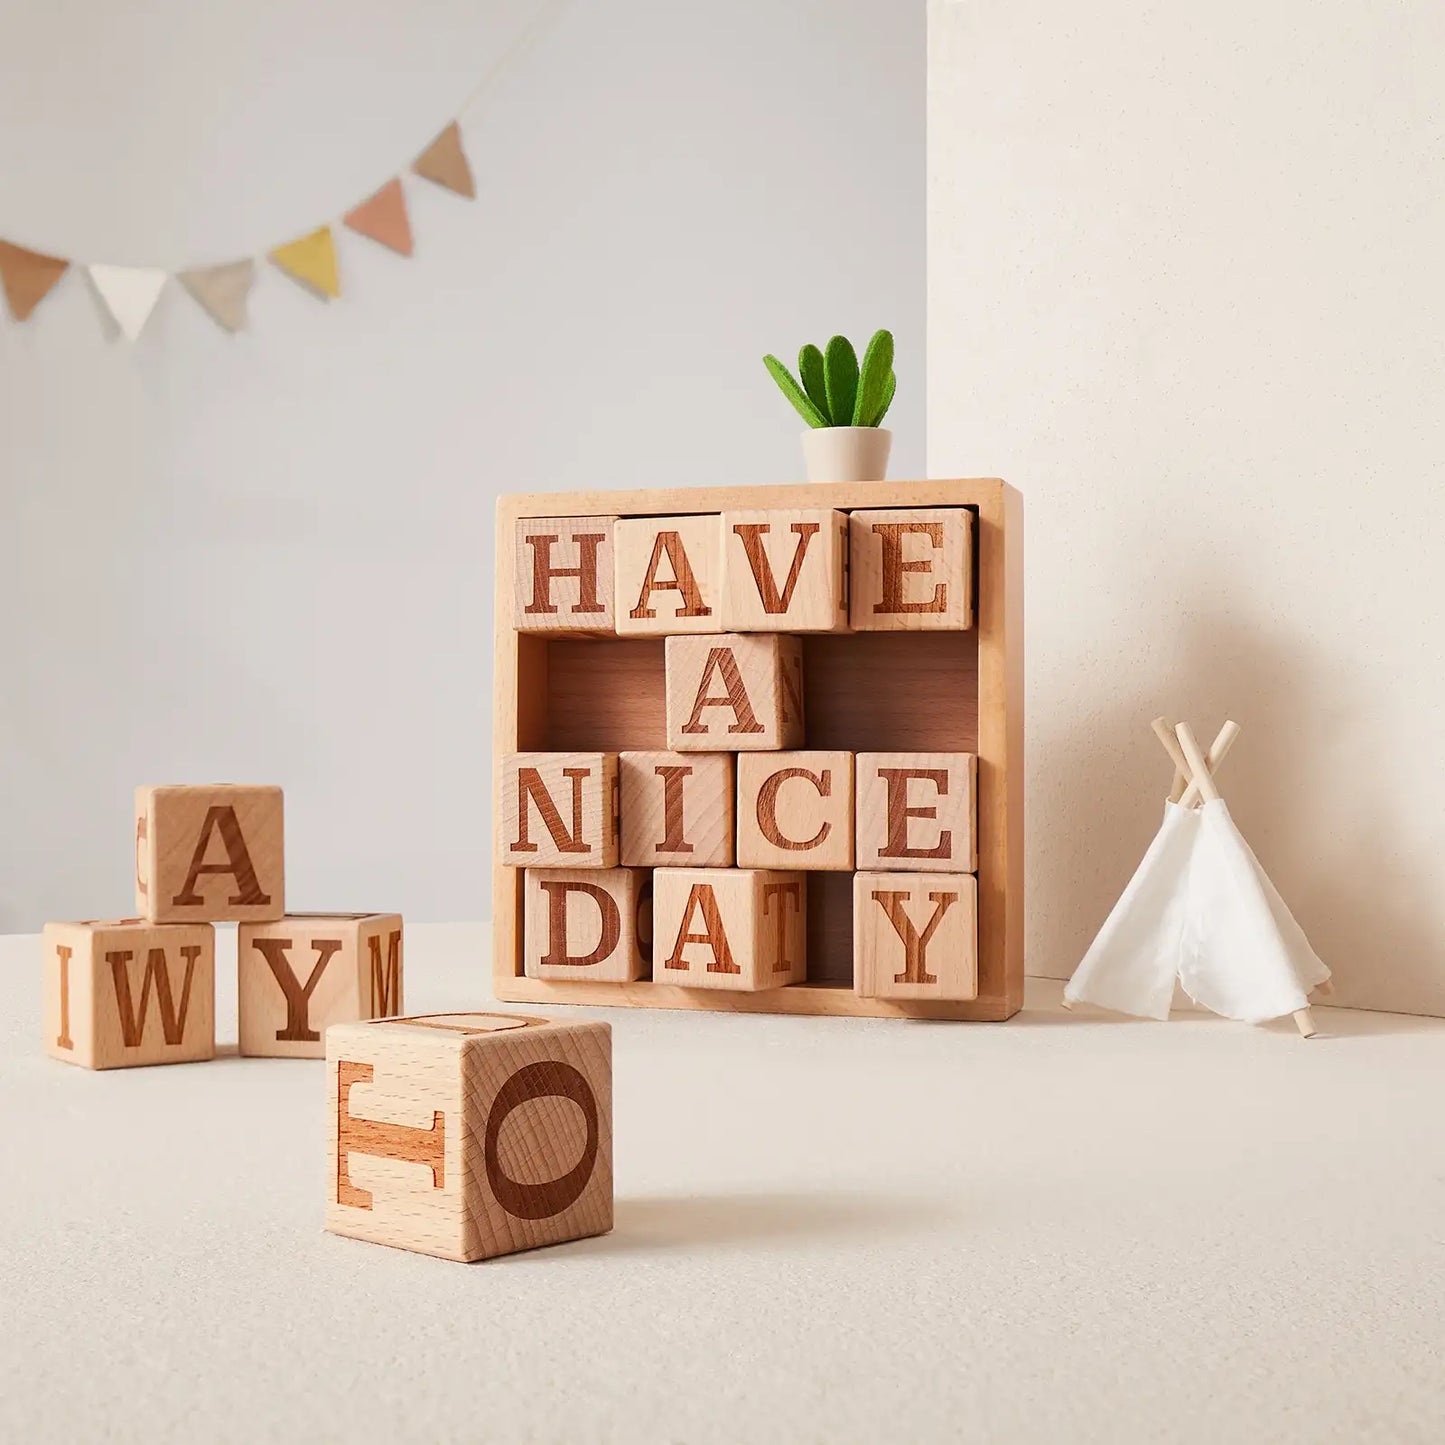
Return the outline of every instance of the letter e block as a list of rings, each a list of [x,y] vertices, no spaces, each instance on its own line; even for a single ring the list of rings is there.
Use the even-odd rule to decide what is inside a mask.
[[[322,1058],[325,1053],[323,1034],[330,1025],[399,1015],[403,1010],[402,918],[395,914],[292,914],[271,923],[239,925],[237,939],[239,1050],[242,1056]]]
[[[507,754],[503,764],[498,849],[505,866],[521,867],[613,868],[618,862],[618,759],[616,754],[561,752]]]
[[[152,923],[272,921],[284,915],[283,795],[280,787],[224,784],[138,787],[135,797],[136,912]]]
[[[972,513],[967,508],[859,510],[850,515],[850,621],[855,630],[966,630],[972,626]]]
[[[685,754],[663,751],[630,751],[619,754],[621,814],[621,861],[624,866],[647,867],[667,866],[728,867],[734,862],[734,758],[731,753]]]
[[[463,1262],[607,1232],[613,1223],[611,1046],[609,1025],[597,1023],[554,1024],[542,1019],[476,1012],[332,1026],[326,1033],[329,1156],[326,1228],[336,1233]]]
[[[901,1001],[971,1000],[977,997],[977,883],[971,874],[859,872],[854,878],[854,954],[855,992],[861,996]]]
[[[613,530],[617,517],[520,519],[516,524],[515,555],[514,623],[518,632],[552,632],[611,633],[614,629],[614,587]]]
[[[726,512],[723,516],[722,628],[735,632],[832,632],[848,630],[848,521],[846,513],[832,509],[788,509]]]
[[[665,646],[667,735],[669,749],[685,752],[775,750],[799,745],[803,738],[801,647],[796,636],[725,634],[719,635],[668,637]]]
[[[806,885],[803,873],[732,869],[658,869],[654,875],[653,922],[653,982],[703,988],[761,991],[803,981],[806,975]]]
[[[856,758],[856,865],[860,870],[924,872],[973,872],[977,868],[975,822],[976,755],[968,753],[857,753]]]
[[[624,637],[686,633],[714,633],[720,630],[721,562],[721,517],[712,514],[686,517],[623,519],[615,526],[616,632]]]
[[[854,868],[854,766],[852,753],[801,751],[741,754],[738,759],[737,860],[741,868],[784,868],[845,871]]]
[[[208,923],[160,926],[138,919],[47,924],[42,934],[44,1046],[50,1056],[88,1068],[101,1069],[209,1060],[215,1056],[214,991],[214,930]]]
[[[652,876],[644,869],[619,868],[591,870],[527,869],[525,874],[524,971],[528,978],[626,982],[646,977],[649,962],[642,953],[640,915]]]

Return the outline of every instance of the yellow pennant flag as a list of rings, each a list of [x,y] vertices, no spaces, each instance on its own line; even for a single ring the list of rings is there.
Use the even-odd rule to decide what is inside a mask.
[[[273,249],[269,254],[271,261],[292,278],[324,299],[339,297],[341,293],[335,245],[329,226],[323,226],[309,234]]]

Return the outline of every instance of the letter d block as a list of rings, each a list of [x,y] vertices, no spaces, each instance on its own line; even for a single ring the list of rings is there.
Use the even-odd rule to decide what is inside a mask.
[[[524,971],[528,978],[625,982],[645,977],[649,966],[642,952],[640,916],[651,876],[645,869],[620,868],[589,870],[528,869],[525,874]]]
[[[855,990],[860,996],[905,1001],[971,1000],[977,997],[977,883],[971,874],[936,874],[859,872],[854,876],[854,956]]]
[[[506,867],[614,868],[618,862],[618,754],[549,752],[509,754],[504,760],[498,828],[498,853]]]
[[[152,923],[272,921],[284,915],[283,796],[280,787],[225,784],[138,787],[135,797],[136,911]]]
[[[479,1013],[439,1015],[333,1026],[326,1033],[329,1153],[326,1228],[336,1233],[463,1262],[607,1232],[613,1223],[611,1027],[597,1023],[554,1024],[542,1019]]]
[[[516,525],[514,552],[514,625],[519,632],[611,633],[614,629],[614,582],[613,531],[617,517],[599,517],[522,519]]]
[[[972,512],[959,508],[854,511],[850,517],[850,590],[851,626],[857,630],[967,630],[972,624]]]
[[[199,1061],[214,1058],[214,929],[207,924],[156,926],[142,919],[47,924],[43,933],[44,1046],[52,1057],[94,1069]]]
[[[704,636],[669,636],[665,643],[667,741],[671,750],[688,752],[773,750],[800,745],[803,738],[803,702],[801,648],[797,637],[777,634],[716,634]]]
[[[654,872],[653,925],[653,982],[703,988],[761,991],[803,981],[806,975],[806,885],[803,873],[732,869],[669,869]]]
[[[273,923],[239,925],[237,942],[239,1051],[243,1056],[324,1058],[324,1031],[332,1024],[394,1016],[402,1012],[402,918],[394,914],[291,914]]]

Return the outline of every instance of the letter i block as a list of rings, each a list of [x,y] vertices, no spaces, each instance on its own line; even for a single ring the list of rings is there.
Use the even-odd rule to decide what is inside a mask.
[[[725,634],[704,636],[670,636],[665,643],[667,741],[670,749],[687,752],[774,750],[796,746],[803,741],[803,707],[801,649],[798,638],[777,634]]]
[[[857,753],[856,758],[856,866],[861,870],[957,873],[976,870],[976,755],[968,753]]]
[[[614,868],[618,862],[618,754],[599,753],[547,752],[510,754],[504,759],[498,827],[498,851],[506,867]]]
[[[972,626],[972,512],[963,508],[859,510],[850,515],[850,592],[851,626],[857,630],[966,630]]]
[[[322,1058],[325,1053],[323,1034],[331,1024],[394,1016],[403,1011],[402,918],[395,914],[291,914],[273,923],[239,925],[237,942],[239,1049],[241,1056]]]
[[[470,1261],[607,1232],[613,1224],[611,1027],[600,1023],[555,1024],[543,1019],[476,1012],[332,1026],[327,1032],[329,1162],[326,1227],[335,1233],[460,1261]]]
[[[634,636],[716,632],[720,630],[721,562],[721,517],[717,514],[681,517],[623,519],[615,526],[616,630],[619,635]]]
[[[611,633],[614,629],[613,530],[617,517],[520,519],[516,524],[514,555],[514,623],[518,632],[552,632]]]
[[[138,787],[135,796],[136,911],[149,921],[165,923],[271,921],[284,915],[283,795],[280,787],[225,784]]]
[[[658,869],[654,874],[653,923],[653,982],[703,988],[761,991],[803,981],[806,975],[806,887],[803,873],[732,869]]]
[[[855,992],[861,996],[902,1001],[971,1000],[977,997],[977,883],[971,874],[859,872],[854,876],[854,950]]]
[[[738,759],[737,859],[742,868],[789,868],[825,871],[846,871],[854,868],[854,770],[852,753],[802,751],[742,754]]]
[[[788,509],[726,512],[723,516],[722,628],[736,632],[832,632],[848,630],[848,514],[832,509]]]
[[[94,1069],[199,1061],[214,1058],[214,929],[208,924],[157,926],[140,919],[47,924],[43,933],[44,1048],[52,1057]]]
[[[595,870],[525,870],[524,935],[524,972],[529,978],[625,982],[647,976],[648,962],[643,954],[641,917],[652,875],[642,869],[618,868]]]
[[[619,756],[621,824],[621,861],[624,866],[643,867],[671,866],[728,867],[734,862],[734,757],[732,753],[685,754],[663,751],[623,751]]]

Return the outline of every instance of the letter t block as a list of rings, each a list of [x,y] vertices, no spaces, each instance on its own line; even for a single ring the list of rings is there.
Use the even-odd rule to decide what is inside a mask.
[[[514,867],[611,868],[617,865],[619,844],[618,754],[612,753],[543,752],[508,754],[503,761],[497,847],[504,865]]]

